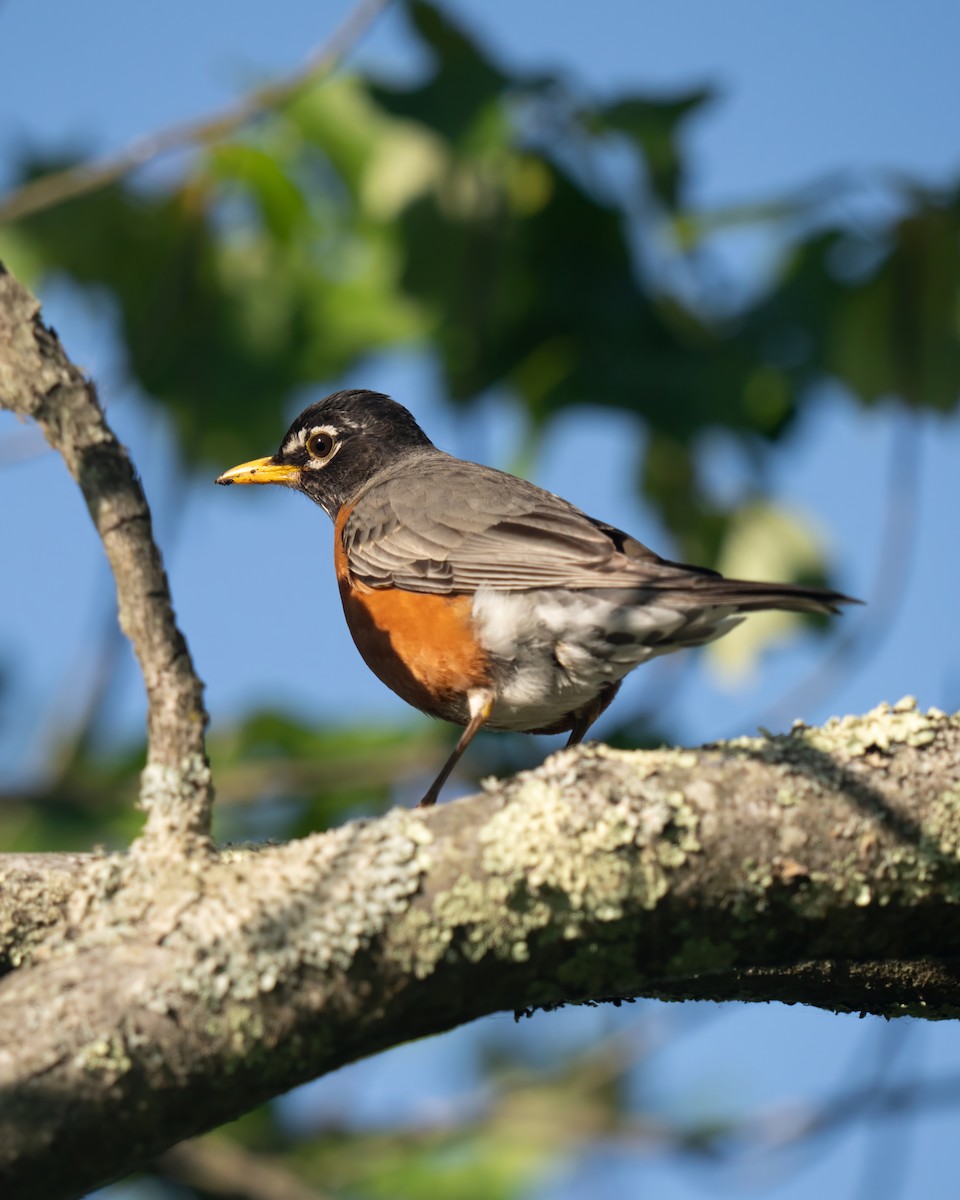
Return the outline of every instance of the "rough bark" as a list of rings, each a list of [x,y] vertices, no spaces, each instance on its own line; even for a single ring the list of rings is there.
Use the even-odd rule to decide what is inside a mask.
[[[903,704],[782,737],[738,740],[696,750],[619,753],[597,745],[559,753],[540,769],[471,798],[428,811],[400,810],[282,847],[226,851],[212,858],[98,857],[83,865],[16,861],[6,875],[8,959],[22,961],[0,984],[0,1180],[23,1200],[73,1195],[126,1172],[187,1135],[210,1127],[291,1086],[403,1040],[443,1030],[489,1012],[616,997],[777,999],[856,1011],[952,1018],[960,1011],[957,965],[960,960],[960,719]],[[38,876],[59,871],[59,899],[31,926]],[[25,887],[31,899],[18,909],[15,897]]]

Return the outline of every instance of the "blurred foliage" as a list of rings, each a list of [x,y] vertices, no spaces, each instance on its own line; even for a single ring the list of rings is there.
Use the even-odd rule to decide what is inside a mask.
[[[960,392],[960,189],[937,195],[904,182],[891,186],[900,216],[868,228],[846,226],[829,215],[836,192],[817,189],[728,213],[698,211],[689,203],[685,126],[713,100],[709,89],[662,97],[636,91],[597,102],[563,75],[509,70],[433,4],[409,0],[410,43],[430,64],[416,84],[399,88],[371,78],[322,79],[229,140],[193,154],[182,178],[146,188],[125,180],[0,228],[0,257],[34,286],[57,274],[108,296],[115,307],[130,379],[173,422],[184,466],[205,473],[276,447],[293,405],[307,390],[326,391],[378,351],[409,347],[432,357],[449,401],[466,408],[494,389],[513,397],[537,433],[564,409],[601,404],[639,419],[635,478],[676,543],[676,556],[738,573],[827,581],[820,541],[804,520],[760,502],[765,451],[786,436],[822,381],[838,381],[862,406],[895,397],[905,406],[954,412]],[[496,1105],[471,1124],[372,1137],[330,1127],[305,1143],[285,1132],[275,1110],[253,1114],[229,1133],[270,1155],[323,1196],[493,1198],[521,1195],[549,1161],[590,1137],[640,1135],[625,1118],[621,1074],[591,1075],[597,1058],[569,1076],[502,1088]],[[286,714],[262,713],[210,737],[222,841],[293,837],[380,808],[437,761],[454,733],[443,726],[309,728]],[[56,778],[0,800],[0,842],[23,850],[126,844],[139,824],[133,806],[143,747],[103,751],[79,739]],[[721,290],[708,267],[714,239],[743,228],[775,235],[781,253],[768,276],[740,301]],[[719,430],[757,475],[738,504],[717,499],[704,468],[706,447]],[[480,775],[525,766],[537,758],[536,743],[481,738],[468,765]],[[159,1172],[151,1187],[175,1197],[232,1194],[181,1164]],[[722,641],[716,652],[745,670],[771,630],[755,620],[742,641]],[[635,745],[657,740],[651,714],[639,714],[611,739]],[[62,167],[37,153],[22,166],[25,178]],[[671,1131],[675,1144],[710,1142],[710,1133]]]
[[[434,762],[442,760],[455,733],[441,723],[388,727],[330,722],[318,728],[281,713],[261,710],[227,730],[213,729],[208,739],[208,751],[217,786],[216,835],[220,842],[257,842],[269,839],[289,839],[387,808],[397,787],[421,790]],[[56,775],[22,791],[0,793],[0,844],[5,850],[23,852],[87,849],[94,840],[111,849],[121,849],[137,835],[141,821],[135,807],[145,748],[142,744],[104,749],[81,739],[77,745],[49,757],[60,764]]]
[[[359,77],[320,78],[237,134],[193,154],[181,176],[147,188],[125,179],[0,228],[0,255],[34,284],[56,274],[109,297],[115,308],[130,379],[174,425],[183,466],[204,472],[272,449],[304,394],[327,390],[377,352],[407,348],[432,357],[449,401],[465,408],[494,390],[512,397],[536,435],[562,410],[600,404],[630,414],[643,432],[636,440],[636,477],[645,498],[674,538],[676,556],[738,573],[830,582],[820,539],[802,516],[780,512],[761,499],[766,451],[786,436],[821,381],[837,381],[863,406],[896,396],[907,407],[953,411],[960,395],[960,190],[939,196],[902,181],[890,185],[899,215],[869,228],[835,221],[836,188],[813,187],[789,197],[715,214],[689,205],[685,125],[714,100],[709,88],[662,96],[633,92],[596,101],[562,73],[509,70],[435,5],[413,0],[406,5],[410,43],[427,65],[416,82],[402,86]],[[223,837],[290,836],[390,802],[390,779],[413,780],[419,763],[437,760],[450,730],[306,730],[290,719],[265,713],[211,740],[223,804]],[[70,805],[109,843],[128,837],[139,749],[117,760],[80,745],[26,819],[19,804],[6,806],[19,845],[43,844],[44,811],[56,812],[59,837]],[[709,262],[714,239],[743,228],[776,235],[777,263],[740,301],[719,292]],[[718,498],[705,467],[711,443],[719,434],[754,474],[736,501]],[[743,670],[792,618],[776,617],[718,645],[716,662]],[[503,739],[479,744],[474,769],[500,771],[534,762],[537,747]],[[629,719],[618,737],[643,742],[656,738],[648,713]],[[26,177],[58,167],[36,155],[22,166]]]
[[[342,1123],[335,1112],[321,1110],[310,1115],[309,1100],[301,1123],[310,1127],[309,1136],[291,1136],[274,1109],[260,1109],[214,1135],[188,1144],[188,1153],[159,1163],[159,1178],[182,1185],[208,1182],[201,1194],[228,1194],[210,1187],[212,1170],[231,1155],[241,1157],[240,1145],[251,1148],[271,1164],[285,1164],[275,1183],[278,1197],[291,1182],[318,1189],[315,1195],[348,1197],[354,1200],[415,1200],[426,1195],[437,1200],[507,1200],[524,1195],[547,1172],[561,1170],[600,1138],[618,1139],[636,1148],[685,1149],[724,1131],[719,1123],[683,1126],[637,1113],[630,1097],[629,1074],[644,1058],[636,1015],[630,1023],[582,1051],[538,1061],[515,1055],[506,1060],[498,1041],[481,1047],[475,1065],[488,1082],[481,1095],[450,1099],[442,1113],[411,1112],[397,1127],[375,1127],[357,1131]]]
[[[723,223],[687,211],[683,125],[712,98],[707,90],[671,97],[629,94],[595,105],[560,75],[510,73],[452,23],[442,10],[417,0],[408,5],[411,36],[433,64],[416,86],[399,88],[356,77],[321,81],[234,138],[196,155],[185,177],[167,188],[144,191],[125,181],[21,220],[0,235],[0,252],[31,275],[62,272],[81,284],[106,289],[117,305],[131,377],[175,420],[185,461],[206,470],[275,446],[294,398],[306,388],[332,387],[344,371],[386,347],[416,346],[435,354],[449,399],[468,405],[493,388],[507,389],[539,428],[565,407],[598,404],[639,414],[650,433],[637,468],[645,495],[662,516],[684,555],[708,564],[718,561],[733,513],[713,498],[702,474],[704,432],[723,429],[755,457],[787,431],[818,381],[835,378],[865,405],[894,395],[912,406],[952,410],[960,393],[957,299],[960,292],[960,199],[899,187],[900,220],[880,228],[856,231],[820,221],[822,196],[757,210],[757,223],[779,220],[783,252],[778,268],[752,302],[718,317],[709,282],[697,278],[696,257]],[[644,244],[671,245],[687,286],[672,288],[670,272],[645,267]],[[38,158],[25,167],[32,175],[52,167]]]

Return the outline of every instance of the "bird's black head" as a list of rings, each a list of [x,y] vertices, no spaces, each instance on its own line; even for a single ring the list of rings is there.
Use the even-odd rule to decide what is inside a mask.
[[[284,437],[276,455],[235,466],[216,479],[221,484],[278,483],[304,492],[334,518],[339,510],[371,477],[394,461],[433,446],[407,410],[384,394],[359,389],[336,392],[307,408],[297,417]]]

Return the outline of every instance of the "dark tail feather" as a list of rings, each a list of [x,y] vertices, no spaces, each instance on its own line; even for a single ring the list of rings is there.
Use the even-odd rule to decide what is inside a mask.
[[[659,558],[655,566],[646,568],[655,578],[648,580],[655,588],[686,593],[687,599],[695,604],[731,606],[744,613],[766,610],[779,610],[826,615],[840,613],[840,605],[864,603],[837,591],[810,586],[782,583],[729,579],[708,568],[699,568]]]
[[[709,575],[698,577],[691,588],[701,602],[734,606],[739,611],[744,613],[766,610],[780,610],[827,615],[839,613],[842,605],[864,603],[859,600],[835,591],[809,586],[737,580]]]

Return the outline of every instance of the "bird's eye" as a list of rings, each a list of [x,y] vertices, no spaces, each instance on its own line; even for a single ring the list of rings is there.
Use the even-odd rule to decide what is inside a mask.
[[[317,431],[310,434],[306,441],[306,449],[312,457],[321,461],[330,458],[335,448],[335,442],[333,437],[328,431]]]

